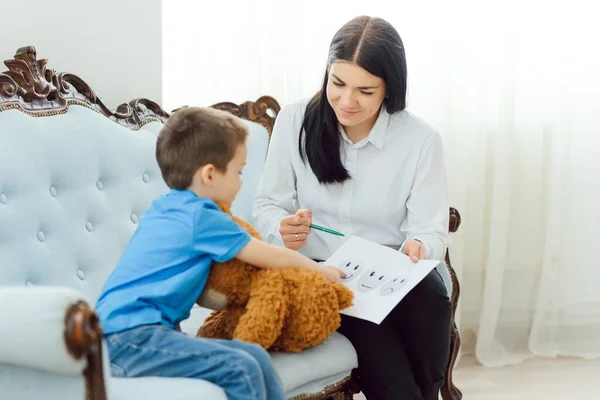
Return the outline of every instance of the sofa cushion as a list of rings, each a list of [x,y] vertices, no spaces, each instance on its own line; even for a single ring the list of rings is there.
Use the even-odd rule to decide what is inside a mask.
[[[53,373],[36,369],[13,365],[4,364],[0,364],[0,399],[7,399],[30,400],[42,399],[49,400],[80,400],[85,399],[85,383],[82,375],[67,375],[59,373]]]
[[[310,391],[319,386],[312,381],[327,380],[326,384],[320,387],[319,391],[325,386],[336,383],[345,377],[349,376],[352,370],[358,366],[357,355],[349,340],[335,331],[325,342],[318,346],[299,353],[284,353],[270,352],[275,367],[281,378],[286,392],[301,392]],[[211,311],[202,307],[194,306],[188,319],[181,323],[182,332],[194,337],[197,330]]]
[[[111,378],[107,386],[109,400],[135,400],[158,399],[181,400],[227,400],[225,393],[221,388],[207,381],[197,379],[183,378],[141,377],[139,378]]]
[[[305,350],[300,353],[278,353],[272,352],[271,355],[274,365],[280,376],[283,382],[286,392],[292,391],[315,380],[325,377],[330,377],[342,374],[348,375],[352,370],[358,366],[358,362],[356,353],[349,340],[339,333],[333,332],[324,343],[313,348]]]
[[[82,375],[75,376],[49,372],[11,365],[0,364],[0,377],[1,399],[33,400],[42,398],[46,400],[81,400],[85,398],[85,383]],[[187,378],[169,378],[155,377],[133,378],[121,378],[105,377],[108,400],[149,400],[158,399],[181,400],[227,400],[225,393],[221,388],[207,381]],[[40,387],[44,389],[40,396]],[[27,384],[35,381],[35,385]]]
[[[2,319],[0,326],[0,363],[13,364],[70,375],[81,375],[86,365],[85,359],[75,359],[67,350],[65,339],[65,312],[71,305],[83,300],[80,293],[73,289],[65,287],[54,288],[46,287],[31,288],[23,286],[0,287],[0,315]]]

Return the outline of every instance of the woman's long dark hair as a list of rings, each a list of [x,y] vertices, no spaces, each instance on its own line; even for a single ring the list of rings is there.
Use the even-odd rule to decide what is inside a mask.
[[[300,130],[299,143],[299,151],[303,162],[307,159],[313,172],[321,184],[340,183],[350,178],[350,174],[345,168],[341,160],[341,137],[339,133],[337,118],[327,99],[326,91],[330,66],[334,61],[343,60],[353,62],[370,73],[382,79],[386,85],[386,97],[384,104],[388,113],[400,111],[406,108],[407,71],[404,47],[400,36],[392,25],[380,18],[361,16],[353,19],[340,28],[334,36],[330,45],[328,60],[322,87],[312,98],[307,107]]]

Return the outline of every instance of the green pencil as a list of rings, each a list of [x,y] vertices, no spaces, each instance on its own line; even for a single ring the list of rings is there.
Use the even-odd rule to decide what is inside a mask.
[[[313,229],[321,231],[332,234],[338,236],[345,236],[345,235],[341,233],[334,230],[319,226],[314,224],[310,224],[310,227]]]

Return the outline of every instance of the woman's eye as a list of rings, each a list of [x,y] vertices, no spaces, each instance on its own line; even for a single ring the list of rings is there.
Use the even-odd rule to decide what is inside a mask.
[[[373,94],[373,92],[367,92],[361,91],[362,94],[365,95],[369,96]]]
[[[339,87],[343,87],[344,85],[344,84],[337,82],[333,81],[335,82],[333,82],[335,86]]]

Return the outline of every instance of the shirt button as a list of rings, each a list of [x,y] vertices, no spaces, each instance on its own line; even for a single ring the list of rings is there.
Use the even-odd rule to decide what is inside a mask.
[[[57,195],[57,191],[55,187],[53,186],[52,185],[49,189],[49,192],[52,197],[56,197]]]
[[[104,186],[102,181],[98,180],[96,184],[97,189],[101,191],[103,190]]]
[[[93,226],[91,222],[87,222],[85,226],[86,226],[86,229],[90,232],[94,231],[93,230]]]
[[[44,242],[45,240],[45,235],[42,231],[38,231],[37,233],[37,237],[40,242]]]
[[[138,222],[138,218],[136,214],[132,213],[130,217],[130,219],[132,223],[137,224]]]
[[[7,197],[4,193],[0,193],[0,203],[6,205],[8,201]]]
[[[149,175],[145,173],[142,176],[142,180],[146,183],[150,182],[149,181]]]
[[[77,276],[80,280],[84,280],[85,279],[85,275],[83,271],[80,268],[77,272]]]

